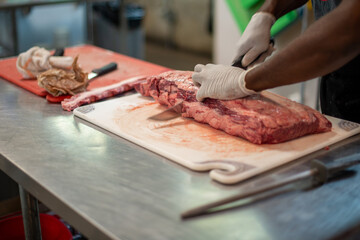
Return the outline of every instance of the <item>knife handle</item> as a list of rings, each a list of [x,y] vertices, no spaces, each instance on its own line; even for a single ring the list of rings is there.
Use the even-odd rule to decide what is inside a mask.
[[[105,74],[114,70],[117,69],[117,63],[113,62],[112,62],[100,68],[98,68],[91,71],[98,74],[97,76],[99,76]]]
[[[314,178],[314,185],[320,184],[320,185],[326,182],[333,177],[338,173],[360,163],[360,159],[356,158],[352,159],[344,158],[343,159],[339,159],[338,161],[328,164],[326,164],[316,159],[311,162],[311,169],[315,169],[317,170],[317,174]]]
[[[54,53],[53,56],[63,56],[64,54],[64,48],[57,48]]]
[[[232,64],[232,66],[244,69],[245,69],[246,71],[247,67],[245,67],[242,65],[242,61],[244,57],[244,55],[239,56],[237,59],[236,58]],[[274,45],[274,43],[275,43],[273,38],[271,38],[269,43],[270,45]],[[257,61],[261,55],[259,55],[252,63]],[[249,66],[251,64],[250,62]]]

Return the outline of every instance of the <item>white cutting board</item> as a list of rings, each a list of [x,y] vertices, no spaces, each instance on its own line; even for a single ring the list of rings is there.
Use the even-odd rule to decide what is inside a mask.
[[[332,132],[310,135],[283,143],[258,145],[251,143],[238,137],[234,137],[213,128],[205,124],[198,123],[193,120],[180,117],[169,121],[161,122],[146,119],[150,116],[166,109],[154,102],[152,98],[144,97],[137,94],[80,107],[74,110],[74,115],[88,121],[139,145],[161,155],[190,169],[197,171],[210,171],[210,178],[225,184],[233,184],[313,152],[356,134],[360,132],[360,125],[355,123],[331,117],[327,118],[333,123]]]

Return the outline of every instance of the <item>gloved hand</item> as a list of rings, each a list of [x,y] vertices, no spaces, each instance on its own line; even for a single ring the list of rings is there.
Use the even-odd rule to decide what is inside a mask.
[[[272,14],[264,12],[258,12],[253,15],[250,21],[240,39],[237,45],[238,49],[237,55],[235,59],[239,58],[240,56],[244,55],[242,62],[243,67],[247,67],[252,63],[252,65],[257,64],[264,61],[268,55],[269,57],[274,49],[270,43],[270,31],[272,26],[276,20]],[[257,58],[256,62],[253,61]]]
[[[196,96],[197,100],[200,101],[204,100],[204,98],[210,98],[226,100],[241,98],[256,93],[255,91],[246,88],[245,84],[245,76],[249,70],[244,70],[240,68],[228,66],[220,65],[208,64],[205,66],[201,64],[195,65],[194,72],[192,78],[195,85],[200,86]]]
[[[18,70],[24,78],[36,78],[37,75],[43,72],[52,68],[68,69],[71,68],[73,62],[73,58],[69,56],[65,57],[55,56],[51,56],[49,51],[43,48],[37,47],[32,47],[27,51],[19,55],[17,59],[16,65]]]

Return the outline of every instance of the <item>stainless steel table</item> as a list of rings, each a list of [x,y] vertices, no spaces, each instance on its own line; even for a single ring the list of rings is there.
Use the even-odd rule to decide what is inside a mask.
[[[207,173],[197,173],[184,168],[164,158],[114,135],[73,117],[71,113],[63,111],[58,104],[50,104],[43,99],[0,78],[0,160],[0,168],[25,189],[90,239],[167,239],[215,239],[323,239],[359,235],[360,219],[360,173],[339,181],[335,181],[313,190],[291,192],[250,204],[236,207],[231,210],[183,221],[179,217],[181,212],[197,205],[229,196],[247,188],[266,182],[274,181],[296,169],[303,168],[303,164],[316,157],[327,162],[342,156],[360,153],[360,136],[355,136],[325,150],[320,151],[303,158],[284,169],[282,173],[275,173],[244,184],[225,186],[210,180]],[[360,171],[360,166],[355,166],[355,170]]]

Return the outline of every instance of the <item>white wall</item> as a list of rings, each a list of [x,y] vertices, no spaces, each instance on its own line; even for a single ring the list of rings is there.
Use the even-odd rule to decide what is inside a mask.
[[[212,35],[208,32],[208,28],[210,9],[210,0],[129,0],[127,2],[135,3],[139,4],[145,8],[146,13],[144,21],[144,26],[147,37],[153,39],[170,44],[173,44],[182,49],[193,51],[195,53],[201,53],[210,54],[212,49]]]
[[[236,44],[239,39],[241,34],[237,26],[235,21],[232,16],[226,3],[224,0],[215,0],[214,13],[214,26],[213,57],[214,63],[219,64],[231,64],[236,54]]]

